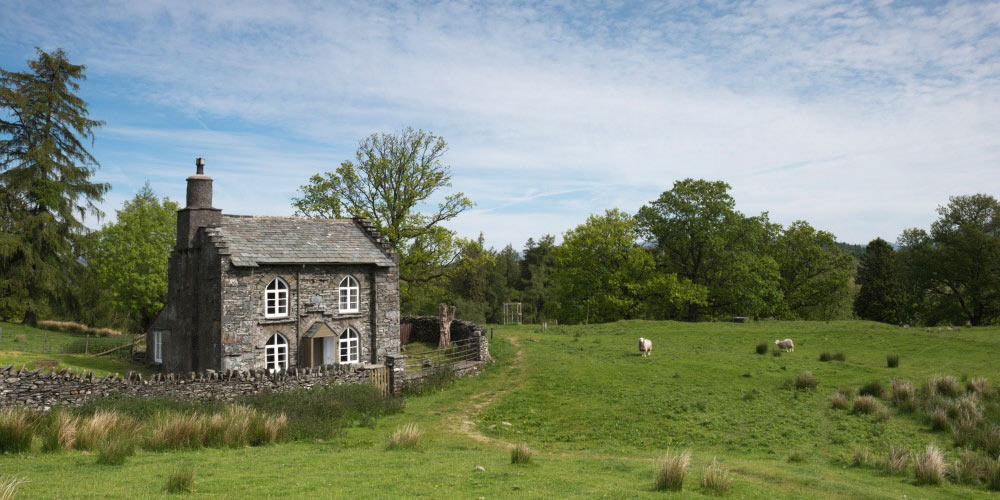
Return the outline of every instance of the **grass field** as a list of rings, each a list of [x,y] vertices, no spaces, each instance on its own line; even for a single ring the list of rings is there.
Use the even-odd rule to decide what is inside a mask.
[[[96,353],[127,343],[128,339],[121,337],[99,337],[91,336],[88,341],[83,334],[52,331],[12,323],[0,322],[0,367],[12,364],[18,369],[23,365],[30,369],[35,368],[35,363],[42,360],[56,360],[59,364],[59,369],[80,369],[94,371],[96,376],[102,376],[108,373],[124,373],[130,371],[150,372],[144,367],[112,355],[97,357],[84,355],[85,344],[89,342],[89,352]]]
[[[53,455],[0,456],[0,474],[26,477],[23,498],[170,498],[164,491],[167,476],[182,466],[195,470],[194,492],[185,498],[568,498],[665,498],[705,496],[698,485],[703,468],[715,458],[733,474],[732,498],[993,498],[997,497],[980,486],[917,486],[912,475],[892,476],[873,468],[851,466],[853,448],[866,445],[880,458],[894,444],[916,451],[936,442],[951,460],[957,455],[948,434],[932,432],[918,417],[898,413],[885,421],[830,408],[829,398],[837,389],[895,377],[921,382],[935,373],[1000,380],[1000,365],[995,360],[1000,342],[1000,328],[942,330],[906,329],[865,322],[768,322],[744,324],[713,323],[625,322],[605,325],[551,328],[543,334],[533,327],[496,327],[491,347],[497,361],[478,377],[458,380],[448,389],[408,399],[404,412],[379,419],[373,427],[352,426],[327,442],[295,442],[241,450],[207,449],[185,452],[139,452],[121,467],[96,466],[94,458],[76,451]],[[682,493],[653,491],[654,461],[669,448],[692,450],[692,465]],[[415,422],[424,433],[415,449],[386,449],[387,439],[398,427]],[[778,357],[754,354],[756,343],[792,337],[797,350]],[[810,370],[820,384],[814,391],[787,389],[785,380]],[[512,465],[507,445],[524,442],[535,452],[529,465]],[[653,354],[640,358],[636,345],[639,336],[653,339]],[[846,361],[819,362],[821,351],[842,352]],[[899,354],[899,368],[886,367],[886,354]]]

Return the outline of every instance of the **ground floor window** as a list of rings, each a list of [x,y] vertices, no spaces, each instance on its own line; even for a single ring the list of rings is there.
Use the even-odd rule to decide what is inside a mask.
[[[162,336],[163,332],[158,330],[153,332],[154,341],[153,344],[153,359],[155,363],[162,363]]]
[[[339,359],[341,364],[350,363],[355,363],[359,362],[359,337],[357,332],[353,328],[349,328],[340,336],[339,343]]]
[[[286,338],[280,334],[274,334],[268,340],[265,346],[266,364],[267,370],[271,372],[287,370],[288,364],[288,344]]]

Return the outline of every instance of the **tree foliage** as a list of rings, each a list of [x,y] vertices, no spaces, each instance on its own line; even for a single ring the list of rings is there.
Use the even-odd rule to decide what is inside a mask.
[[[851,303],[848,296],[854,265],[852,257],[839,246],[831,233],[815,229],[805,221],[797,221],[781,231],[771,246],[771,253],[778,265],[781,293],[783,300],[776,312],[779,317],[806,319],[825,319],[835,314],[839,305]]]
[[[858,318],[888,323],[897,323],[903,321],[902,296],[896,263],[895,251],[889,243],[879,237],[868,244],[858,266],[856,282],[859,286],[859,291],[854,303],[854,311]]]
[[[102,215],[96,206],[110,186],[91,181],[99,162],[84,147],[84,141],[94,139],[94,131],[103,123],[89,118],[87,103],[77,95],[80,80],[85,80],[85,66],[71,64],[62,49],[50,53],[37,49],[38,59],[28,62],[29,71],[17,72],[0,69],[0,214],[3,226],[0,236],[0,315],[7,317],[18,315],[29,324],[61,303],[63,293],[68,287],[65,270],[73,266],[77,241],[87,231],[81,220],[87,214]]]
[[[176,214],[179,205],[166,198],[159,200],[147,183],[132,199],[125,202],[121,210],[117,210],[117,222],[104,226],[98,235],[96,244],[89,259],[89,263],[100,287],[101,294],[112,310],[122,313],[141,329],[149,325],[166,302],[167,294],[167,270],[169,257],[176,240]]]

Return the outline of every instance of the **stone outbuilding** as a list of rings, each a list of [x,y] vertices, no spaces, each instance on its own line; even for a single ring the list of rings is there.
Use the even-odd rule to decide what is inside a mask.
[[[212,206],[212,179],[204,174],[204,161],[197,160],[197,173],[187,179],[187,206],[177,212],[177,242],[169,261],[168,302],[147,332],[147,361],[170,372],[263,369],[277,372],[292,367],[310,367],[335,364],[384,363],[386,356],[400,353],[398,259],[388,242],[364,219],[318,219],[290,217],[229,215]]]

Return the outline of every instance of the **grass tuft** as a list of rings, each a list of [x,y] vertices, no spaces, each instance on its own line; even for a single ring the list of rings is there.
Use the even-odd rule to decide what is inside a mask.
[[[884,407],[881,402],[872,396],[868,395],[865,395],[856,397],[853,403],[852,412],[858,414],[876,414],[881,411]]]
[[[935,407],[928,415],[930,426],[932,431],[946,431],[949,427],[949,417],[947,411],[939,407]]]
[[[702,477],[701,485],[703,490],[712,495],[721,496],[728,494],[732,488],[732,481],[728,470],[720,465],[715,458],[712,463],[706,467]]]
[[[872,381],[865,384],[858,390],[858,394],[862,396],[872,396],[876,398],[884,398],[886,394],[886,390],[881,381]]]
[[[903,447],[894,445],[889,448],[885,464],[885,471],[890,474],[899,475],[904,475],[909,465],[910,457],[910,453]]]
[[[795,378],[793,384],[796,389],[805,390],[814,390],[819,384],[818,380],[813,375],[811,372],[801,372]]]
[[[915,410],[917,401],[916,395],[916,391],[913,385],[909,380],[895,379],[890,381],[889,397],[893,404],[902,411],[907,412],[911,412]]]
[[[119,466],[124,464],[127,459],[135,454],[136,443],[132,436],[122,434],[115,436],[110,436],[100,441],[97,445],[97,456],[96,463],[102,465]]]
[[[899,362],[900,358],[898,354],[890,354],[886,356],[887,368],[896,368],[899,366]]]
[[[946,470],[946,466],[943,454],[937,446],[932,444],[927,446],[925,450],[914,458],[914,466],[916,479],[918,484],[933,485],[939,485],[944,481]]]
[[[938,374],[931,377],[925,385],[925,392],[930,395],[936,395],[949,398],[956,398],[964,393],[964,389],[959,381],[954,376],[946,376]]]
[[[89,417],[81,421],[77,428],[74,448],[81,450],[93,450],[110,435],[134,435],[138,428],[138,423],[132,418],[115,411],[107,411],[99,410]]]
[[[767,342],[762,342],[757,344],[755,350],[756,354],[760,355],[764,355],[767,353],[769,346]]]
[[[987,458],[984,464],[983,475],[983,480],[987,487],[989,489],[993,491],[1000,491],[1000,456],[997,459]]]
[[[849,408],[851,403],[851,399],[843,394],[838,392],[833,394],[830,399],[831,404],[832,408],[836,409],[845,410]]]
[[[387,449],[415,448],[419,443],[422,437],[422,433],[416,423],[407,423],[397,428],[391,436],[387,444]]]
[[[852,465],[860,467],[868,467],[872,465],[874,460],[873,455],[869,448],[865,447],[856,447],[853,452]]]
[[[522,442],[513,447],[510,454],[511,464],[524,465],[531,463],[533,453],[526,444]]]
[[[827,351],[824,351],[820,353],[819,357],[819,361],[824,362],[828,362],[832,360],[833,360],[833,354]]]
[[[9,453],[24,453],[30,450],[37,416],[36,412],[22,407],[15,407],[0,411],[0,454]]]
[[[801,463],[806,461],[808,457],[804,452],[796,450],[789,454],[787,461],[790,463]]]
[[[690,465],[691,453],[688,449],[680,452],[668,451],[657,463],[655,470],[655,489],[658,491],[681,491],[688,467]]]
[[[0,500],[10,500],[16,497],[22,485],[28,481],[25,479],[12,476],[0,476]]]
[[[994,397],[996,393],[989,379],[982,377],[973,377],[967,382],[966,387],[968,392],[974,394],[982,399],[989,399]]]
[[[846,357],[844,353],[842,352],[837,352],[833,354],[833,360],[842,362],[846,361]]]
[[[986,465],[982,457],[974,452],[966,451],[959,456],[958,460],[952,463],[950,467],[950,476],[953,482],[960,484],[973,485],[980,483],[984,478]]]
[[[188,493],[192,492],[195,477],[195,473],[193,469],[189,467],[175,470],[168,475],[165,487],[165,491],[170,494],[183,493]]]
[[[48,422],[42,430],[42,451],[49,453],[72,449],[75,443],[77,427],[79,422],[79,419],[64,411],[52,410],[48,416]]]

